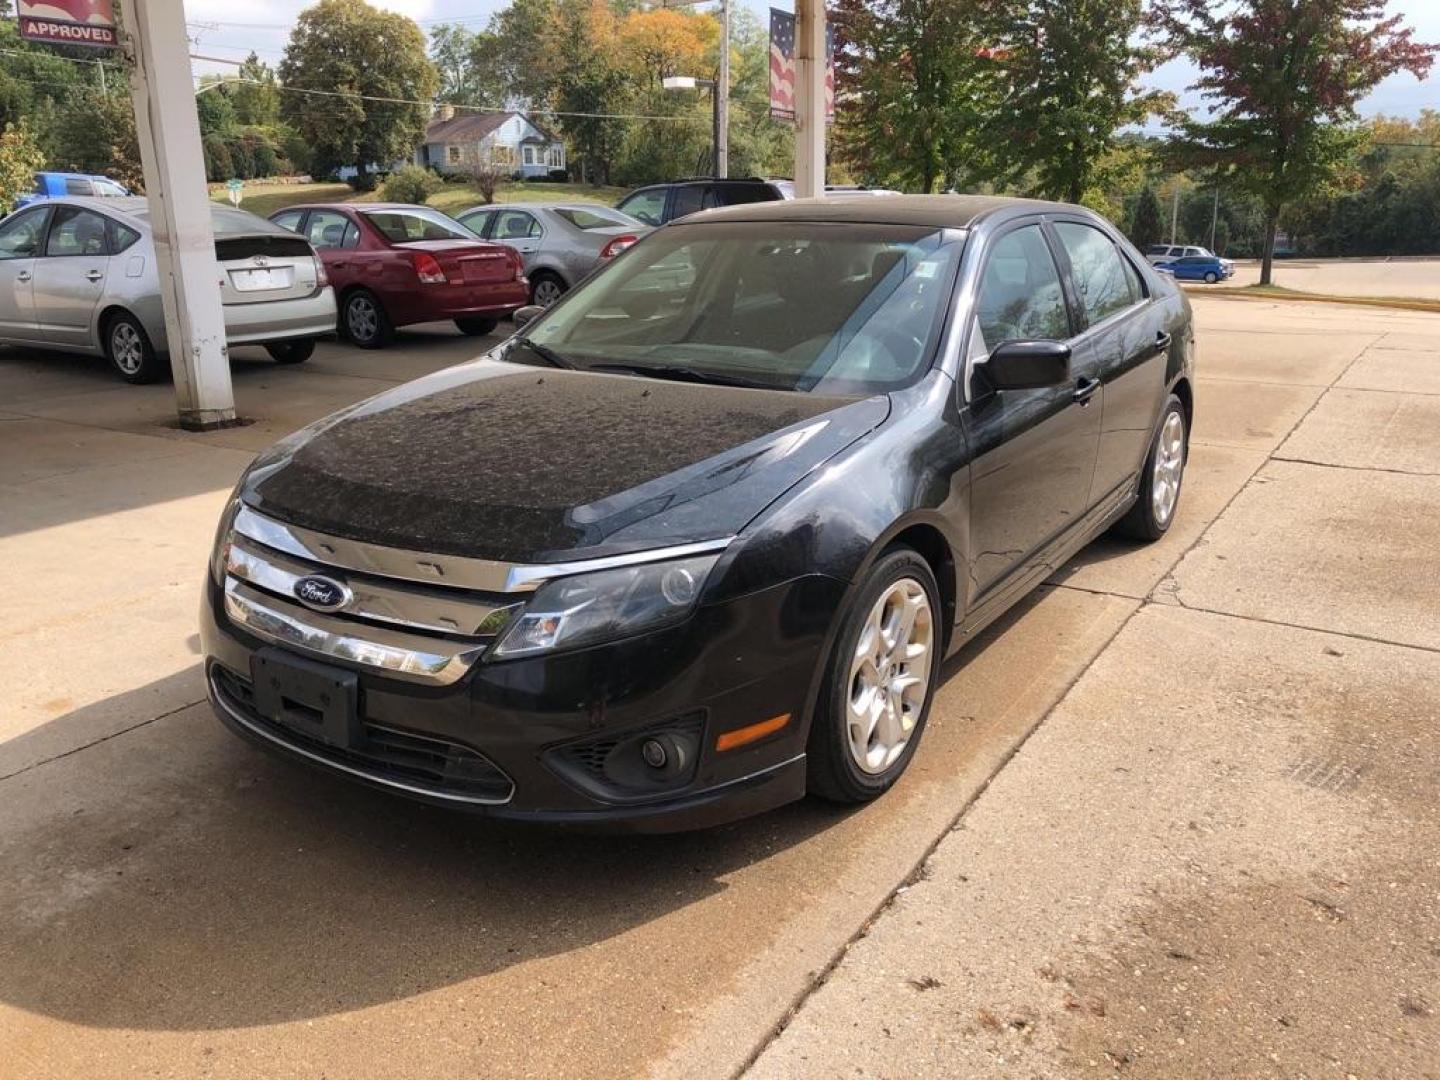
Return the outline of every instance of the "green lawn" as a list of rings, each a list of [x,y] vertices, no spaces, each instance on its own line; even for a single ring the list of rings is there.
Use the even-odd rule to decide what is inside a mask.
[[[359,195],[344,183],[316,183],[290,184],[246,182],[241,208],[262,216],[267,216],[289,205],[311,202],[375,202],[384,198],[380,191]],[[613,206],[627,190],[617,187],[601,187],[572,183],[506,183],[497,193],[498,202],[556,202],[589,201]],[[454,213],[484,202],[477,191],[469,185],[447,183],[427,204],[446,213]],[[227,202],[228,198],[224,184],[211,186],[211,195],[216,201]]]

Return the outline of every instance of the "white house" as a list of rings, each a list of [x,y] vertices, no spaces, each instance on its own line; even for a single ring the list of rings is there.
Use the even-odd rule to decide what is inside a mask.
[[[565,148],[562,142],[518,112],[456,114],[454,107],[445,105],[427,127],[423,143],[416,153],[416,163],[443,172],[468,172],[478,163],[492,164],[507,172],[529,177],[544,177],[552,170],[566,168]]]

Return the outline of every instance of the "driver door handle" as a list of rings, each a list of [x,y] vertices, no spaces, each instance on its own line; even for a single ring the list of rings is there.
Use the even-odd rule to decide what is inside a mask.
[[[1172,335],[1164,331],[1157,332],[1155,340],[1155,352],[1163,354],[1169,350],[1172,340]]]
[[[97,270],[91,270],[84,275],[91,282],[99,282],[104,276],[104,272]]]
[[[1100,388],[1102,384],[1100,378],[1082,377],[1077,380],[1073,399],[1083,406],[1088,405],[1089,400]]]
[[[21,271],[16,275],[16,280],[20,282],[28,282],[32,279],[32,275],[30,271]]]

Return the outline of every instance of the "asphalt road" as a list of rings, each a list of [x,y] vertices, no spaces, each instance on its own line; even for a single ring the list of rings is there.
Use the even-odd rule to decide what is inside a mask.
[[[477,350],[439,328],[382,354],[326,346],[302,370],[238,361],[237,394],[253,426],[196,437],[170,427],[167,391],[115,386],[96,362],[0,353],[0,1023],[0,1076],[719,1076],[840,1074],[1063,1075],[1124,1064],[1153,1075],[1312,1074],[1398,1075],[1435,1056],[1437,833],[1429,792],[1437,767],[1440,505],[1440,316],[1197,298],[1202,344],[1197,427],[1177,525],[1155,546],[1100,541],[949,666],[920,754],[907,778],[879,804],[851,813],[808,802],[708,834],[641,840],[581,838],[484,824],[379,796],[265,757],[222,732],[202,702],[193,613],[216,514],[248,454],[309,418]]]

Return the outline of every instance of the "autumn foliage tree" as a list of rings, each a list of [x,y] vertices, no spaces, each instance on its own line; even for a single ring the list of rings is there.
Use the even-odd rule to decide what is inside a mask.
[[[1156,17],[1175,50],[1189,55],[1202,72],[1195,88],[1211,103],[1208,116],[1180,119],[1170,155],[1177,166],[1204,169],[1260,199],[1266,212],[1261,284],[1271,283],[1275,238],[1282,209],[1292,201],[1326,187],[1345,163],[1359,138],[1352,128],[1357,104],[1385,77],[1403,70],[1423,79],[1433,63],[1436,47],[1416,42],[1400,16],[1385,18],[1381,0],[1242,0],[1217,7],[1211,0],[1167,0]]]

